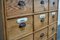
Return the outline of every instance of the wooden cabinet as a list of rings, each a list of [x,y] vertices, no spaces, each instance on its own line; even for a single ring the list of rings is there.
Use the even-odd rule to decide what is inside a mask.
[[[0,0],[0,40],[57,40],[54,38],[58,37],[53,35],[57,33],[57,29],[58,17],[58,1],[60,0]]]

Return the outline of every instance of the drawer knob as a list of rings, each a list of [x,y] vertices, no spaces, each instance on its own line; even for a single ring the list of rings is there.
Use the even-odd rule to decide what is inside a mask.
[[[44,22],[44,18],[41,18],[41,22]]]
[[[20,6],[25,6],[25,2],[23,1],[19,1],[18,4]]]
[[[26,23],[22,22],[24,23],[20,23],[19,26],[19,28],[22,28],[26,26]]]
[[[43,37],[44,35],[44,33],[41,33],[40,37]]]
[[[52,40],[54,40],[53,37]]]
[[[56,15],[52,15],[52,18],[56,17],[54,16]]]
[[[40,17],[40,22],[44,22],[46,15],[45,14],[41,14]]]
[[[41,4],[44,4],[44,1],[43,0],[39,3]]]
[[[55,12],[52,12],[52,18],[54,18],[56,14]]]
[[[54,31],[54,27],[53,26],[52,31]]]
[[[53,5],[55,5],[55,2],[53,2]]]

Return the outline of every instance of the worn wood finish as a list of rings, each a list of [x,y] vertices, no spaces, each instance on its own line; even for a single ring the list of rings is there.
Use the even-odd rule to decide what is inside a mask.
[[[53,22],[57,21],[58,15],[57,17],[58,13],[56,11],[55,14],[52,13],[54,13],[55,12],[50,12],[49,15],[49,24],[53,23]],[[55,16],[52,16],[52,14],[53,14]]]
[[[33,34],[32,34],[30,35],[29,35],[25,37],[22,38],[18,37],[17,37],[11,40],[33,40]]]
[[[22,15],[30,13],[32,13],[32,0],[6,0],[6,16],[9,17],[18,15]],[[18,5],[19,1],[24,1],[19,4],[21,5]]]
[[[19,36],[22,37],[22,36],[27,34],[33,32],[33,28],[32,21],[33,21],[32,16],[26,16],[28,17],[25,17],[29,19],[25,22],[26,24],[26,26],[22,28],[19,28],[19,24],[15,21],[18,19],[15,19],[7,20],[7,30],[8,40],[11,40]],[[23,16],[23,18],[24,18],[24,17]]]
[[[48,0],[34,0],[34,12],[39,12],[48,11]],[[44,1],[44,4],[40,4],[43,2],[40,1]]]
[[[49,37],[53,34],[57,32],[57,23],[55,23],[49,26],[49,30],[48,33]]]
[[[45,14],[34,15],[34,29],[35,31],[40,29],[48,25],[48,13],[43,13]],[[43,22],[41,22],[41,18],[40,17],[41,15],[45,15],[45,19],[44,17]]]
[[[47,28],[44,29],[35,33],[34,34],[34,40],[47,40]]]
[[[48,39],[49,40],[56,40],[56,34],[53,35],[53,36]]]
[[[3,0],[0,0],[0,40],[6,40],[5,28],[5,22],[4,11],[3,13],[4,9]]]
[[[57,10],[58,4],[58,2],[57,4],[58,0],[49,0],[49,11],[53,11]]]
[[[33,35],[29,35],[29,36],[19,39],[16,40],[33,40]]]
[[[57,37],[56,32],[57,34],[57,21],[58,17],[57,19],[58,13],[58,0],[0,0],[0,40],[48,40],[46,39],[50,40],[54,40],[52,39],[57,40],[56,37]],[[23,24],[23,28],[21,25],[19,20],[17,23],[17,19],[21,19],[19,18],[28,18],[27,22],[25,19],[26,22],[21,23]],[[51,13],[54,12],[55,12],[55,16],[54,14],[53,19]],[[51,30],[54,29],[54,31]],[[43,1],[45,2],[40,2]],[[53,5],[54,3],[54,7]],[[43,15],[45,16],[42,16]]]

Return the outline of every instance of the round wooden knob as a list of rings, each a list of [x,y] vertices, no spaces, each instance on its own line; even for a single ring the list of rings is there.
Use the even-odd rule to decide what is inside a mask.
[[[26,23],[22,22],[24,23],[20,23],[19,26],[19,28],[22,28],[26,26]]]
[[[43,37],[44,35],[44,33],[41,33],[40,37]]]
[[[20,6],[25,6],[25,2],[23,1],[19,1],[18,4]]]

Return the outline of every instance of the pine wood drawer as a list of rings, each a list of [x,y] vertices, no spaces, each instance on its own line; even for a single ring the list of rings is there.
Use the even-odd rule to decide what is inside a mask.
[[[7,30],[8,40],[10,39],[11,40],[16,37],[20,36],[21,37],[25,35],[33,32],[33,22],[32,24],[33,20],[32,16],[26,16],[28,17],[24,17],[16,19],[7,20],[7,28],[6,26]]]
[[[55,23],[49,26],[49,32],[48,30],[49,37],[53,34],[57,32],[57,23]]]
[[[56,34],[54,35],[50,38],[47,40],[56,40]]]
[[[34,15],[34,29],[35,31],[39,29],[41,29],[46,26],[48,25],[48,13],[46,13],[42,14]]]
[[[34,34],[34,40],[47,40],[47,28],[44,29],[35,33]]]
[[[50,12],[49,15],[49,24],[50,24],[57,21],[58,17],[58,13],[56,12]]]
[[[54,10],[52,11],[59,9],[57,8],[58,6],[58,0],[49,0],[49,10],[51,11]]]
[[[6,5],[5,3],[6,7],[6,15],[7,17],[19,15],[23,15],[27,14],[32,13],[32,0],[6,0]]]
[[[12,40],[33,40],[33,34],[27,36],[26,37],[14,39]]]
[[[48,0],[34,0],[34,12],[39,12],[48,11]]]

